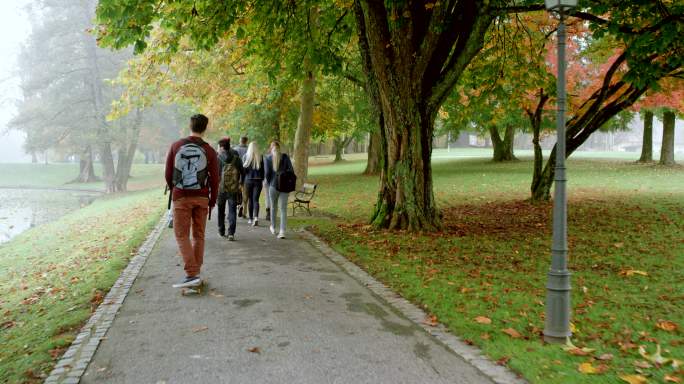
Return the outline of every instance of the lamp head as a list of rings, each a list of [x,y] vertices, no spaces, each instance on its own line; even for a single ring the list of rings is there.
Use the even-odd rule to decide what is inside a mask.
[[[573,8],[577,7],[578,0],[545,0],[545,5],[548,11],[562,11],[566,12],[573,9]]]

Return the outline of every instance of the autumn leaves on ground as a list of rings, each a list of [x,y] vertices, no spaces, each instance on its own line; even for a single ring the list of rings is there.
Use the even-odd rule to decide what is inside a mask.
[[[571,346],[545,345],[541,342],[546,276],[550,258],[550,203],[535,205],[525,202],[529,189],[530,160],[496,164],[486,159],[443,159],[438,156],[434,162],[435,192],[444,218],[442,232],[418,234],[375,230],[365,224],[377,190],[377,177],[361,176],[365,162],[355,161],[311,166],[310,179],[319,184],[313,218],[298,213],[291,224],[310,226],[340,252],[410,300],[424,307],[432,316],[424,321],[443,323],[467,342],[479,346],[490,358],[514,370],[533,383],[658,383],[684,380],[681,364],[684,359],[684,295],[684,168],[638,165],[627,159],[598,160],[570,159],[569,233],[574,335]],[[0,269],[6,271],[0,286],[1,327],[0,332],[0,382],[39,382],[63,352],[157,219],[166,200],[159,190],[104,198],[55,222],[31,230],[0,247]],[[134,168],[135,181],[147,185],[160,178],[159,170]]]
[[[542,340],[546,275],[550,260],[551,204],[532,205],[524,201],[529,179],[524,172],[531,164],[525,161],[502,165],[483,160],[439,162],[435,167],[436,192],[442,205],[444,228],[440,233],[412,234],[372,230],[363,220],[372,203],[376,181],[372,178],[359,178],[355,172],[364,164],[349,163],[339,166],[313,168],[314,178],[322,185],[317,211],[338,219],[300,219],[303,224],[310,225],[339,251],[410,300],[420,304],[435,317],[425,320],[442,322],[468,343],[477,345],[494,360],[511,368],[533,383],[606,383],[679,382],[684,379],[683,291],[684,277],[684,169],[634,165],[625,161],[571,161],[569,216],[570,267],[573,272],[572,313],[574,332],[571,346],[543,345]]]
[[[158,220],[163,210],[164,200],[160,189],[101,197],[91,205],[78,210],[50,223],[33,228],[0,246],[0,346],[0,383],[33,383],[42,382],[60,356],[64,353],[82,325],[101,301],[131,257]],[[63,185],[77,172],[77,165],[67,164],[35,165],[27,164],[19,166],[4,166],[0,168],[6,183],[20,183],[25,186],[33,183],[36,187],[77,187],[97,190],[102,184]],[[134,177],[140,184],[149,187],[155,179],[159,185],[161,167],[140,165],[134,168]],[[45,183],[35,185],[37,180]],[[43,189],[46,194],[53,192]]]

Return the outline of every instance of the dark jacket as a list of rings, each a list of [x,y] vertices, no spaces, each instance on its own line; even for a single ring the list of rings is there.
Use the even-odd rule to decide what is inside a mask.
[[[276,181],[276,172],[282,172],[288,170],[294,171],[291,161],[288,155],[282,153],[278,171],[273,169],[273,162],[272,155],[266,156],[264,160],[264,169],[265,177],[269,186],[275,187]]]
[[[238,170],[241,184],[244,182],[245,172],[242,162],[238,153],[235,150],[231,149],[227,151],[223,150],[219,155],[218,159],[220,168],[221,176],[223,175],[223,169],[225,165],[229,163],[234,161],[235,165]]]
[[[260,161],[260,165],[259,169],[253,168],[255,167],[249,166],[245,167],[245,181],[256,180],[263,180],[264,178],[265,171],[264,170],[264,163],[263,156]]]
[[[165,167],[165,175],[166,183],[172,191],[172,198],[174,201],[184,197],[205,197],[209,198],[209,206],[213,207],[216,203],[220,178],[219,167],[216,151],[199,137],[190,136],[174,142],[168,152]],[[206,184],[203,188],[195,190],[182,190],[173,187],[173,177],[176,154],[179,148],[188,141],[191,141],[201,145],[206,153],[208,174]]]
[[[233,150],[237,152],[241,160],[244,160],[244,157],[248,149],[248,146],[246,145],[240,144],[233,147]]]

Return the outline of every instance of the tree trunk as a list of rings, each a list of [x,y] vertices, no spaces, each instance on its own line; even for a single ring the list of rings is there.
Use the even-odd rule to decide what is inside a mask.
[[[368,149],[368,157],[366,169],[363,173],[365,175],[376,175],[380,173],[381,167],[380,161],[381,159],[381,151],[380,144],[381,136],[380,132],[374,132],[370,134]]]
[[[663,115],[663,133],[661,150],[660,163],[662,165],[675,165],[674,154],[675,130],[675,113],[670,110],[666,110]]]
[[[387,141],[387,172],[382,174],[380,196],[372,221],[375,225],[391,229],[408,229],[412,231],[427,230],[437,230],[440,226],[440,219],[437,211],[432,188],[431,154],[432,150],[431,144],[434,127],[434,115],[426,110],[412,97],[401,97],[406,89],[383,95],[383,114],[387,117],[385,126]],[[411,84],[403,83],[403,87],[410,88]]]
[[[112,153],[111,143],[108,141],[103,141],[100,145],[100,161],[103,167],[102,172],[102,177],[105,183],[105,189],[106,193],[112,193],[116,192],[115,179],[115,170],[114,161]]]
[[[296,128],[294,147],[294,166],[297,177],[297,189],[301,188],[301,185],[306,181],[308,174],[308,169],[309,147],[313,122],[313,115],[316,81],[314,75],[314,68],[307,56],[304,62],[306,76],[302,84],[300,104],[300,112],[297,129]]]
[[[489,127],[491,139],[493,146],[493,161],[498,162],[517,160],[513,152],[515,129],[510,124],[506,128],[505,135],[503,139],[500,136],[498,129],[495,125]]]
[[[533,133],[533,139],[532,141],[534,153],[533,175],[531,189],[532,194],[531,201],[538,201],[547,200],[549,196],[539,196],[535,195],[535,192],[542,192],[546,190],[545,188],[541,188],[540,185],[543,181],[542,175],[543,159],[543,153],[540,143],[542,116],[545,105],[549,98],[549,95],[545,93],[544,89],[540,88],[537,104],[534,111],[532,111],[526,108],[525,111],[529,118]]]
[[[117,192],[127,192],[127,184],[129,179],[138,142],[140,129],[143,117],[142,108],[136,108],[134,117],[129,131],[126,132],[126,138],[123,145],[119,150],[115,181],[115,187]]]
[[[344,147],[344,140],[339,138],[334,138],[333,140],[335,155],[334,162],[339,162],[343,161],[342,154]]]
[[[567,158],[578,148],[590,138],[592,134],[618,113],[634,104],[645,91],[647,87],[638,87],[621,79],[611,84],[611,79],[613,75],[626,59],[624,52],[612,65],[605,76],[604,86],[593,93],[578,109],[581,113],[572,117],[566,125],[566,152],[565,157]],[[548,200],[550,196],[550,191],[555,174],[555,162],[556,144],[542,172],[540,182],[532,192],[532,200]]]
[[[638,162],[646,163],[653,161],[652,152],[652,139],[653,121],[654,115],[652,111],[644,111],[644,118],[643,135],[641,156]]]
[[[31,151],[32,163],[36,163],[38,162],[38,158],[35,152],[36,151]]]
[[[94,172],[92,149],[89,144],[83,151],[79,159],[79,175],[71,183],[85,183],[94,182],[99,180]]]

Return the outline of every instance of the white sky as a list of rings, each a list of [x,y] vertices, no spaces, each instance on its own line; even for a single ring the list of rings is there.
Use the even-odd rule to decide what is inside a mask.
[[[33,2],[30,0],[0,0],[0,162],[9,162],[30,161],[30,157],[24,154],[22,149],[23,137],[21,133],[14,131],[5,132],[7,123],[15,114],[15,101],[21,94],[18,77],[17,58],[20,51],[21,43],[26,40],[30,32],[30,25],[25,7]]]

